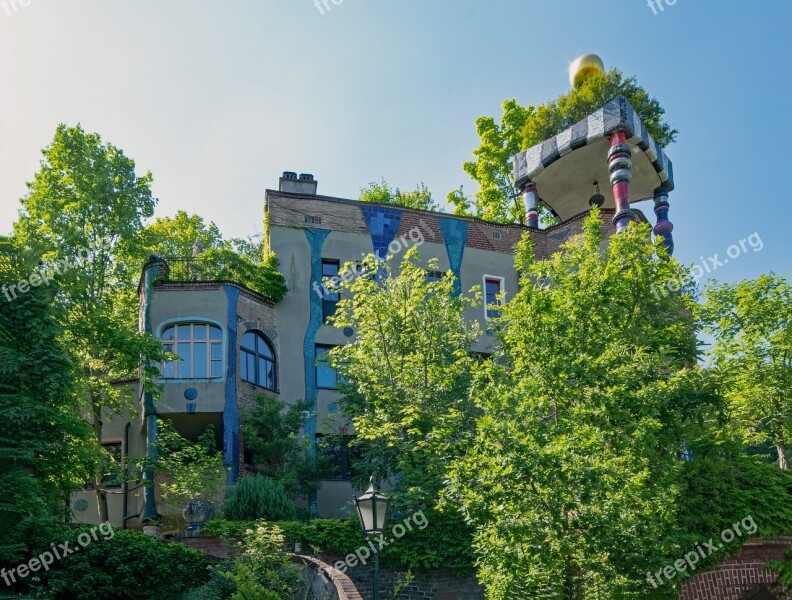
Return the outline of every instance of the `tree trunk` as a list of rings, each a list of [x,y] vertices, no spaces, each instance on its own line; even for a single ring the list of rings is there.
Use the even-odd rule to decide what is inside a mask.
[[[102,472],[102,459],[97,466],[97,471],[94,478],[94,485],[96,497],[99,520],[102,523],[109,521],[109,516],[106,491],[102,488],[103,481]],[[93,423],[92,425],[95,436],[100,448],[102,443],[102,432],[103,422],[101,416],[101,403],[97,401],[96,397],[92,392],[91,399],[93,418]]]
[[[778,456],[779,467],[783,470],[788,470],[788,462],[785,451],[785,445],[781,442],[777,442],[776,445]]]

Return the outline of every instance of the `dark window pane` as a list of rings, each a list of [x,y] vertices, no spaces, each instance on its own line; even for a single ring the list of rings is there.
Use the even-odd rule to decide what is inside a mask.
[[[163,340],[173,340],[175,337],[175,328],[176,327],[172,326],[163,330],[161,338]]]
[[[259,354],[266,357],[270,359],[275,359],[271,348],[268,343],[263,337],[258,337],[258,350]]]
[[[211,366],[211,377],[222,377],[222,361],[212,361]]]
[[[336,389],[337,377],[336,370],[334,369],[328,364],[326,354],[329,350],[329,348],[323,347],[317,347],[316,352],[317,359],[316,372],[316,385],[321,388]]]
[[[267,372],[266,387],[272,390],[276,390],[275,381],[275,366],[274,362],[268,362],[266,366],[267,368]]]
[[[178,371],[178,378],[188,378],[192,377],[191,356],[191,344],[188,342],[178,342],[178,354],[182,360],[179,364]]]
[[[248,332],[243,335],[241,343],[241,347],[246,350],[253,352],[255,352],[256,346],[256,335],[252,332]]]
[[[215,326],[209,325],[209,339],[217,341],[222,341],[222,330]]]
[[[247,369],[248,377],[248,382],[255,383],[256,376],[255,365],[255,355],[251,354],[246,354]]]
[[[203,378],[207,377],[207,351],[205,342],[195,342],[193,345],[193,350],[194,368],[193,377],[198,378]]]
[[[247,368],[247,358],[248,354],[244,350],[241,352],[240,367],[240,376],[243,381],[250,381]]]
[[[193,327],[193,339],[198,340],[207,340],[207,326],[202,324],[194,324]]]
[[[212,360],[222,360],[222,345],[217,343],[210,344],[211,348],[211,356]]]
[[[163,373],[163,377],[168,378],[176,378],[176,367],[177,363],[174,361],[169,361],[164,364]]]

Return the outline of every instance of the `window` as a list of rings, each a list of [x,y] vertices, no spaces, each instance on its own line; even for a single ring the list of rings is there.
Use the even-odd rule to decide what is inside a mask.
[[[440,271],[433,271],[429,270],[426,271],[425,280],[426,283],[434,282],[442,280],[446,274]]]
[[[502,232],[496,230],[492,232],[492,235],[493,239],[498,240],[502,239]]]
[[[329,364],[327,354],[332,348],[332,346],[319,346],[317,345],[315,349],[316,361],[316,384],[317,388],[330,389],[336,389],[338,380],[337,371]]]
[[[222,350],[223,336],[222,330],[217,326],[205,323],[179,323],[165,328],[161,334],[164,350],[178,355],[182,359],[165,362],[162,366],[161,373],[163,378],[170,379],[196,379],[221,377],[223,366]]]
[[[276,391],[276,370],[275,355],[271,346],[264,336],[257,332],[250,331],[243,334],[241,342],[240,365],[241,379],[272,391]]]
[[[337,304],[340,298],[339,294],[331,291],[329,291],[322,296],[322,303],[323,321],[326,321],[328,317],[335,314]],[[327,287],[324,289],[331,290],[328,284],[325,280],[326,278],[337,277],[339,273],[340,261],[336,260],[322,259],[322,270],[323,284]]]
[[[361,453],[359,448],[349,445],[355,436],[337,435],[328,435],[316,434],[317,452],[327,465],[327,479],[336,480],[350,480],[354,474],[353,464],[361,459]]]
[[[503,302],[502,294],[503,292],[503,278],[484,275],[484,282],[485,310],[485,315],[487,319],[497,318],[500,315],[498,309],[492,306],[502,306]]]
[[[114,441],[112,442],[102,442],[102,447],[108,453],[103,457],[101,466],[102,478],[102,487],[107,488],[117,488],[121,487],[121,475],[123,460],[122,441]]]

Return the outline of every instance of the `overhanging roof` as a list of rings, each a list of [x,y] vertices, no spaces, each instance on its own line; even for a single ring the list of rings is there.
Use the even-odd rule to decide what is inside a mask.
[[[600,192],[605,198],[605,208],[614,208],[615,204],[610,184],[607,158],[611,135],[620,130],[625,132],[632,149],[632,178],[630,202],[638,202],[653,198],[655,187],[664,186],[670,191],[674,188],[672,163],[648,131],[638,115],[625,97],[619,96],[563,132],[514,156],[515,185],[519,188],[530,180],[536,183],[540,198],[564,220],[587,209],[594,181],[599,182]]]

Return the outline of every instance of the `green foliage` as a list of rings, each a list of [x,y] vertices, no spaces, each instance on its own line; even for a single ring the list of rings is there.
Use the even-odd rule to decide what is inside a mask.
[[[165,478],[159,485],[164,502],[171,507],[181,510],[189,500],[209,500],[219,509],[225,485],[226,469],[221,452],[216,449],[214,427],[210,424],[194,443],[181,436],[169,422],[160,420],[157,444],[156,460],[153,469]]]
[[[306,497],[320,488],[327,466],[321,459],[311,460],[307,453],[307,441],[298,435],[303,423],[303,411],[311,409],[311,404],[307,402],[286,403],[273,397],[258,394],[255,399],[255,406],[242,416],[242,428],[246,449],[252,450],[252,462],[258,473],[280,483],[290,498]]]
[[[237,521],[264,519],[272,521],[291,520],[296,517],[296,508],[285,492],[282,485],[266,477],[260,476],[244,477],[229,490],[224,509],[224,515],[228,520]]]
[[[0,561],[16,562],[26,542],[20,527],[20,521],[54,516],[63,517],[64,503],[70,492],[90,478],[96,463],[96,448],[89,425],[82,419],[77,409],[74,365],[60,341],[62,329],[51,315],[51,292],[38,287],[9,301],[0,294],[0,412],[3,416],[3,425],[0,429]],[[10,284],[30,275],[15,263],[19,257],[11,240],[0,239],[0,284]]]
[[[398,188],[392,189],[384,179],[379,183],[373,182],[368,185],[368,187],[362,188],[359,198],[360,201],[384,204],[391,204],[421,210],[440,211],[442,207],[433,200],[430,192],[423,183],[418,184],[415,190],[408,192],[402,192]]]
[[[686,462],[678,457],[690,435],[688,428],[700,421],[706,408],[718,404],[706,377],[695,368],[697,345],[692,299],[685,294],[657,295],[652,290],[686,278],[681,264],[665,258],[660,245],[650,240],[649,225],[632,225],[601,250],[602,232],[597,210],[584,223],[584,235],[566,242],[561,252],[546,260],[535,261],[529,237],[525,237],[518,249],[516,264],[521,278],[519,292],[502,312],[498,330],[501,354],[480,369],[471,395],[481,412],[473,445],[449,470],[449,496],[463,505],[467,517],[476,527],[475,548],[479,557],[480,575],[490,598],[577,597],[604,598],[644,598],[647,591],[645,573],[684,550],[676,533],[680,508],[679,478]]]
[[[503,113],[499,124],[491,117],[479,117],[476,122],[476,131],[482,143],[472,152],[476,160],[463,163],[463,170],[480,185],[473,204],[459,189],[449,193],[448,200],[454,207],[455,214],[472,215],[491,221],[505,223],[525,223],[524,207],[514,187],[511,158],[521,151],[555,135],[577,122],[618,95],[625,95],[642,119],[651,135],[663,147],[675,141],[677,132],[663,121],[664,110],[656,100],[650,97],[637,83],[634,77],[626,78],[616,69],[608,73],[592,77],[578,89],[542,106],[521,106],[513,99],[504,101],[502,105]],[[547,226],[554,221],[544,207],[540,206],[542,220]]]
[[[266,251],[261,242],[235,239],[225,240],[216,225],[212,221],[207,225],[200,216],[180,211],[174,216],[158,218],[142,232],[144,254],[138,257],[137,261],[140,265],[150,253],[168,259],[171,270],[171,280],[227,280],[239,283],[277,303],[282,299],[286,291],[285,280],[277,269],[278,265],[275,255]],[[193,244],[198,240],[205,251],[193,259]]]
[[[363,458],[355,471],[365,474],[373,473],[377,479],[394,478],[395,485],[391,494],[395,514],[409,515],[419,510],[432,514],[437,532],[461,543],[448,545],[448,555],[437,547],[417,552],[410,562],[440,563],[469,555],[459,549],[469,546],[469,541],[455,537],[469,535],[459,512],[451,508],[444,519],[435,509],[443,482],[447,461],[460,454],[472,435],[477,412],[468,395],[475,356],[469,351],[478,334],[478,323],[468,323],[463,316],[464,307],[477,304],[478,298],[457,297],[451,273],[437,281],[428,281],[416,250],[411,248],[405,255],[396,276],[390,263],[382,264],[372,259],[364,260],[364,270],[378,273],[378,277],[359,277],[350,282],[341,282],[337,288],[342,297],[332,322],[337,327],[352,327],[358,334],[353,342],[333,349],[330,360],[342,375],[340,403],[344,414],[353,423]],[[440,267],[436,261],[429,261],[428,268],[435,271]]]
[[[296,588],[298,579],[294,568],[282,552],[285,540],[281,524],[270,523],[264,520],[250,521],[226,521],[217,520],[206,523],[204,531],[206,535],[219,537],[229,545],[238,549],[240,554],[234,563],[218,570],[219,575],[225,579],[233,593],[222,597],[245,600],[252,598],[266,600],[282,598],[289,599]]]
[[[470,569],[474,559],[470,543],[471,533],[465,526],[460,527],[457,519],[445,513],[434,511],[426,516],[427,526],[422,530],[413,524],[410,531],[380,552],[381,565],[394,568],[429,569],[447,567]],[[296,544],[301,545],[303,554],[317,553],[342,558],[351,554],[366,544],[359,522],[356,517],[348,520],[330,519],[313,519],[306,522],[291,521],[274,523],[282,530],[287,547],[291,549]],[[239,542],[253,525],[250,521],[230,521],[214,520],[205,524],[204,533],[209,536],[216,536],[231,544]],[[392,526],[398,522],[392,516],[387,522]]]
[[[161,359],[161,345],[149,335],[138,333],[138,308],[136,288],[139,264],[127,259],[140,253],[139,241],[143,220],[152,216],[155,201],[151,194],[151,173],[136,177],[134,163],[119,148],[103,142],[99,135],[86,133],[82,128],[59,125],[52,143],[44,150],[40,168],[21,203],[19,219],[14,225],[15,240],[28,265],[42,263],[53,275],[59,291],[54,296],[52,313],[64,330],[62,338],[73,357],[76,367],[74,371],[81,398],[86,400],[86,412],[93,425],[97,449],[100,444],[104,410],[117,412],[133,405],[133,398],[113,382],[141,375],[145,385],[152,386],[157,374],[155,369],[139,370],[141,358],[155,361]],[[101,471],[98,467],[94,477],[100,520],[107,520],[107,506]]]
[[[754,445],[768,443],[775,445],[779,466],[785,469],[789,466],[787,454],[792,436],[792,403],[789,399],[789,391],[792,387],[792,289],[784,277],[772,273],[758,278],[733,284],[714,284],[705,289],[703,315],[707,325],[706,330],[716,339],[710,354],[728,402],[729,420],[724,433],[728,437],[735,437],[745,443]]]
[[[625,96],[645,124],[649,133],[662,148],[674,142],[678,132],[663,120],[664,110],[657,100],[649,96],[647,92],[638,85],[635,77],[625,78],[623,74],[615,68],[607,73],[594,75],[578,88],[544,105],[539,106],[530,114],[523,127],[522,149],[528,148],[554,136],[575,124],[617,96]]]
[[[48,572],[39,571],[39,580],[35,586],[45,598],[79,598],[100,600],[105,598],[170,600],[179,597],[182,592],[206,582],[209,576],[208,568],[210,561],[204,554],[177,543],[171,543],[136,532],[120,530],[115,532],[112,538],[105,536],[100,532],[94,540],[53,564]],[[69,542],[71,548],[79,547],[77,539],[80,533],[88,531],[88,527],[78,530],[63,529],[61,535],[47,541]],[[34,556],[50,548],[48,542],[33,552]]]

